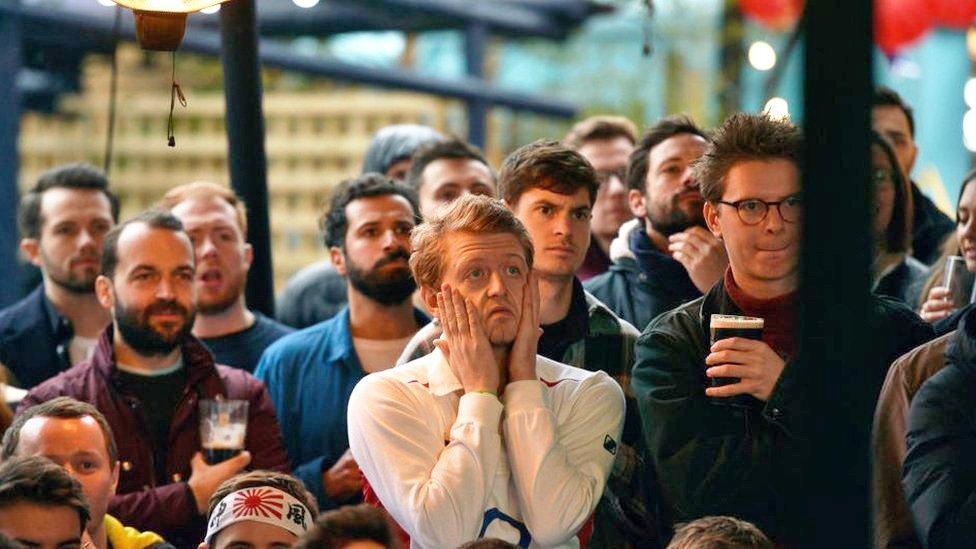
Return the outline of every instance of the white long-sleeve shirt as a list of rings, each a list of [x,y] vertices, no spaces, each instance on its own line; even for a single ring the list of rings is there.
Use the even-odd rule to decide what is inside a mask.
[[[365,377],[350,396],[348,415],[349,442],[354,457],[380,502],[411,538],[411,548],[450,548],[481,537],[499,538],[526,547],[579,547],[577,534],[591,516],[601,496],[614,459],[624,417],[624,396],[617,383],[603,372],[589,372],[536,356],[537,380],[508,383],[500,400],[489,394],[466,393],[439,350],[405,365]]]

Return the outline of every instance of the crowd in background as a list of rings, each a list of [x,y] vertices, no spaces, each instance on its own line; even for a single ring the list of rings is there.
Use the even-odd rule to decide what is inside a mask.
[[[246,206],[230,189],[208,182],[176,182],[156,206],[123,222],[112,186],[102,171],[84,164],[60,165],[43,174],[22,198],[18,212],[22,252],[41,271],[42,282],[22,300],[0,312],[0,359],[5,375],[0,477],[0,546],[129,548],[160,547],[794,547],[831,512],[806,507],[816,410],[799,374],[798,290],[803,210],[801,130],[786,120],[737,112],[711,130],[684,116],[667,116],[643,131],[617,115],[586,118],[560,139],[526,143],[493,167],[476,146],[416,124],[385,127],[371,141],[359,176],[337,183],[320,219],[328,259],[297,272],[278,297],[276,319],[249,309],[243,295],[254,252],[248,242]],[[874,382],[864,401],[876,407],[871,448],[874,547],[970,547],[976,539],[976,398],[976,320],[973,305],[952,301],[944,272],[956,267],[969,286],[976,271],[976,174],[964,180],[953,222],[910,179],[917,152],[913,111],[891,90],[879,89],[873,105],[871,151],[871,279],[869,364],[823,364],[828,369],[864,368]],[[201,401],[246,401],[246,439],[227,459],[213,460],[200,440]],[[763,319],[761,333],[715,337],[713,320]]]

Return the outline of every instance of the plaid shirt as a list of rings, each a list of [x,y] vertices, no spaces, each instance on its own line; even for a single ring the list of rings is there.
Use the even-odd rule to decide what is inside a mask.
[[[620,318],[589,292],[584,292],[588,310],[588,325],[587,336],[569,345],[561,360],[564,364],[590,371],[602,370],[615,379],[624,391],[627,407],[622,441],[603,497],[596,511],[596,523],[589,547],[621,547],[628,543],[646,542],[655,537],[653,521],[648,512],[643,493],[644,466],[640,446],[642,440],[638,412],[630,382],[635,358],[635,343],[640,334],[634,326]],[[435,319],[418,331],[405,348],[397,362],[398,366],[427,355],[436,349],[433,343],[443,332]]]

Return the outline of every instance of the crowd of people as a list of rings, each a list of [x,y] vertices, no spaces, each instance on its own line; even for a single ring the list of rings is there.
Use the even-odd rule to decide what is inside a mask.
[[[329,259],[298,272],[279,296],[276,320],[248,308],[243,291],[252,259],[245,204],[228,188],[204,181],[175,186],[154,207],[121,222],[117,197],[104,173],[84,163],[58,166],[45,173],[22,198],[18,214],[22,250],[43,280],[28,296],[0,312],[0,363],[6,376],[0,470],[0,548],[417,547],[771,548],[802,545],[811,520],[803,506],[813,410],[799,374],[798,290],[803,211],[801,130],[787,120],[737,112],[709,131],[685,116],[666,116],[642,133],[626,118],[598,115],[579,122],[561,141],[541,140],[519,147],[495,169],[477,147],[421,125],[394,125],[378,131],[365,155],[361,175],[336,184],[320,220]],[[870,364],[828,366],[868,368],[879,389],[873,434],[872,500],[874,547],[967,547],[976,540],[976,398],[976,308],[953,306],[941,281],[951,256],[961,255],[968,273],[976,273],[976,174],[964,180],[954,223],[910,179],[917,152],[913,111],[891,89],[875,94],[870,160],[872,274]],[[247,414],[244,442],[216,460],[201,440],[201,404],[242,401]],[[716,337],[712,321],[762,319],[761,333]]]

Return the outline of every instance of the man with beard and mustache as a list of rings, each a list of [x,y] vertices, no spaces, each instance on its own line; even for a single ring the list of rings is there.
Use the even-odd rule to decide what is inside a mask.
[[[359,499],[362,492],[362,476],[348,449],[346,414],[348,397],[356,383],[367,374],[391,368],[406,344],[428,318],[413,306],[411,296],[416,287],[408,263],[410,255],[410,233],[419,219],[419,208],[414,190],[375,172],[339,184],[322,219],[326,242],[337,271],[346,278],[348,305],[332,318],[284,337],[271,345],[262,356],[254,375],[267,384],[278,413],[295,476],[302,480],[317,499],[321,508],[327,510]]]
[[[624,224],[610,248],[612,264],[608,272],[587,281],[586,289],[626,320],[641,330],[656,316],[699,296],[721,278],[729,262],[722,243],[705,228],[702,197],[691,166],[703,153],[708,142],[707,134],[686,116],[673,116],[662,119],[641,138],[630,158],[627,173],[631,211],[639,219]]]
[[[160,203],[161,207],[172,212],[183,224],[194,245],[196,257],[197,316],[193,328],[193,334],[204,342],[214,355],[217,362],[253,372],[262,353],[272,342],[295,330],[246,307],[244,292],[248,271],[252,262],[252,246],[246,242],[247,226],[245,205],[230,189],[210,182],[196,182],[170,189]]]
[[[209,498],[220,483],[247,467],[288,471],[287,459],[271,401],[264,385],[245,371],[215,364],[209,351],[191,334],[195,313],[195,267],[193,246],[178,219],[166,211],[150,210],[120,225],[106,235],[102,249],[101,274],[96,280],[96,292],[100,305],[111,311],[112,323],[103,332],[91,358],[32,389],[20,404],[20,410],[59,396],[68,396],[94,405],[106,418],[118,441],[118,459],[121,465],[117,495],[110,500],[108,513],[136,529],[156,531],[176,547],[195,546],[204,536]],[[203,399],[235,399],[249,402],[245,451],[223,462],[208,465],[202,457],[199,430],[199,401]]]
[[[118,199],[108,188],[108,181],[102,172],[89,165],[71,164],[55,168],[44,173],[21,200],[18,212],[18,223],[22,236],[20,247],[34,265],[40,269],[44,282],[24,299],[0,312],[0,361],[13,375],[11,382],[28,389],[87,358],[95,345],[98,335],[110,321],[109,313],[100,306],[95,296],[94,281],[98,274],[102,240],[118,219]]]

